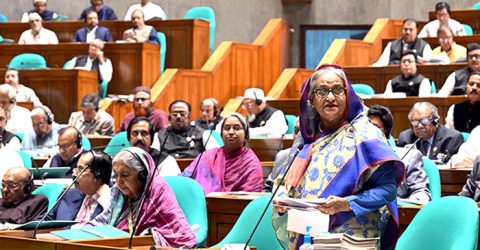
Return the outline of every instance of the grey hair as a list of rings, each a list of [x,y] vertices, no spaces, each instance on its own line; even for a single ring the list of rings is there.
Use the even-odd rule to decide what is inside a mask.
[[[313,75],[309,84],[310,84],[309,94],[309,96],[313,93],[315,84],[319,77],[328,72],[332,72],[340,78],[341,78],[344,85],[344,87],[346,87],[347,79],[345,72],[341,69],[331,66],[325,66],[327,67],[323,67],[315,72]]]
[[[16,98],[16,91],[14,87],[9,84],[5,83],[0,85],[0,93],[5,94],[7,94],[9,99],[11,100],[15,100]]]
[[[131,152],[127,150],[122,150],[117,154],[115,155],[112,161],[113,164],[117,163],[115,162],[120,162],[127,167],[134,170],[134,171],[139,172],[143,171],[145,168],[139,158],[137,157]]]
[[[411,120],[413,115],[413,113],[415,110],[419,110],[426,107],[429,108],[430,108],[433,119],[439,119],[440,117],[438,112],[438,108],[436,106],[429,102],[418,102],[414,104],[414,105],[411,109],[408,114],[408,119]]]
[[[101,50],[103,50],[105,45],[105,42],[103,40],[99,39],[95,39],[91,42],[89,43],[92,44],[98,45]]]
[[[38,13],[34,12],[35,13],[31,13],[28,15],[29,21],[34,20],[32,19],[37,18],[40,19],[42,22],[43,20],[42,18]]]

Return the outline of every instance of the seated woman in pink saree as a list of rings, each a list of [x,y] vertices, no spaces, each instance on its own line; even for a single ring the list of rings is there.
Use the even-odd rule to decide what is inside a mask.
[[[257,192],[262,191],[263,185],[263,174],[261,165],[259,159],[251,149],[245,146],[248,140],[248,125],[243,116],[237,113],[233,113],[225,118],[221,126],[222,132],[222,138],[224,142],[224,147],[212,149],[201,153],[180,175],[195,179],[203,187],[205,194],[213,192],[244,191]]]

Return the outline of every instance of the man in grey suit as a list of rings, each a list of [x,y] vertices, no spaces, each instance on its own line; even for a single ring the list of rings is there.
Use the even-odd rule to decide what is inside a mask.
[[[478,155],[475,160],[471,174],[469,175],[467,180],[466,183],[462,189],[462,191],[457,195],[462,196],[469,197],[475,200],[480,207],[480,169],[479,171],[480,165],[480,155]]]
[[[430,159],[439,163],[446,163],[452,155],[457,153],[458,149],[464,142],[463,137],[459,131],[447,128],[439,123],[439,116],[437,107],[428,102],[416,102],[408,114],[408,116],[411,126],[411,128],[401,132],[398,139],[397,146],[402,147],[406,145],[415,143],[416,148],[420,150],[423,156],[427,156]]]
[[[427,175],[423,168],[422,161],[422,155],[420,151],[412,148],[402,148],[392,145],[392,148],[406,166],[406,177],[397,190],[397,197],[411,199],[426,202],[431,201],[431,194],[427,186],[429,182]],[[371,122],[381,130],[385,134],[386,138],[390,138],[393,125],[393,117],[390,111],[386,107],[378,105],[372,105],[367,112]]]

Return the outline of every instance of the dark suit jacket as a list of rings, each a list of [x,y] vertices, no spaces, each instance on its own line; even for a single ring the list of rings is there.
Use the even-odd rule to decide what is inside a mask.
[[[83,200],[86,195],[82,193],[76,189],[70,189],[65,195],[57,206],[51,211],[47,217],[47,220],[75,220],[76,216],[80,209],[83,202]],[[90,218],[92,220],[99,214],[104,210],[99,204]]]
[[[462,190],[458,195],[472,198],[473,199],[477,202],[479,202],[480,200],[480,156],[477,156],[475,161],[473,167],[471,174],[469,175],[467,180],[466,183],[462,189]]]
[[[110,32],[108,28],[100,26],[98,26],[96,31],[95,33],[95,37],[96,39],[100,39],[106,42],[113,42],[113,39]],[[85,27],[81,27],[83,28],[78,29],[75,34],[75,39],[74,37],[73,42],[86,42],[86,36],[87,38],[88,29]]]
[[[433,142],[430,148],[428,158],[436,161],[440,153],[448,156],[445,159],[446,162],[453,155],[457,153],[459,148],[464,142],[463,137],[461,133],[455,130],[447,128],[442,125],[439,125],[436,132],[434,136]],[[397,146],[404,147],[405,145],[414,143],[417,139],[411,128],[401,132],[398,139]],[[420,140],[415,147],[420,150]]]

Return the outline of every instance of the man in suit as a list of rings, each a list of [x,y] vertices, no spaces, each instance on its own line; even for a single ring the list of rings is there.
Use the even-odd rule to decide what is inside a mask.
[[[106,20],[116,20],[118,19],[113,9],[112,8],[105,5],[103,0],[90,0],[91,6],[88,7],[83,10],[79,18],[79,20],[84,20],[86,17],[87,12],[91,10],[95,11],[98,15],[99,19],[103,21]]]
[[[112,162],[109,156],[102,152],[89,151],[83,153],[80,158],[76,167],[73,172],[73,177],[78,178],[75,184],[75,188],[68,191],[56,207],[48,214],[47,219],[52,220],[74,220],[80,222],[72,227],[80,227],[84,226],[86,222],[92,220],[103,211],[109,208],[111,199],[109,186],[112,170]]]
[[[406,145],[415,143],[416,148],[420,150],[424,156],[441,163],[447,162],[451,156],[456,153],[461,145],[464,141],[463,137],[460,132],[445,127],[439,123],[439,116],[437,107],[428,102],[418,102],[413,106],[408,115],[411,126],[411,128],[401,132],[398,139],[397,146],[402,147]]]
[[[479,171],[480,165],[480,155],[476,157],[471,174],[469,175],[467,180],[462,190],[458,195],[468,197],[474,199],[480,207],[480,169]]]
[[[431,200],[431,194],[428,188],[429,180],[425,171],[424,171],[421,152],[415,149],[410,149],[398,147],[392,145],[392,148],[406,166],[406,175],[404,180],[397,189],[397,197],[402,198],[406,198],[411,200],[415,200],[423,202],[427,202]],[[368,108],[368,116],[371,122],[376,126],[385,134],[386,138],[390,138],[393,125],[393,116],[388,108],[380,105],[374,105]]]
[[[95,11],[91,10],[87,12],[85,22],[85,27],[78,29],[75,34],[75,39],[74,37],[73,42],[85,42],[89,43],[96,39],[102,40],[106,42],[114,42],[110,32],[108,28],[98,25],[98,15]]]

